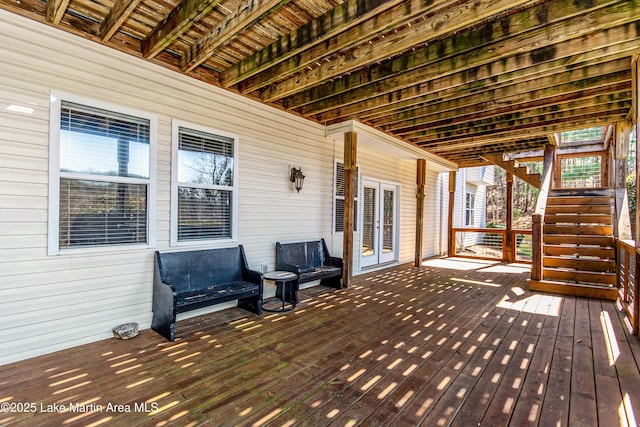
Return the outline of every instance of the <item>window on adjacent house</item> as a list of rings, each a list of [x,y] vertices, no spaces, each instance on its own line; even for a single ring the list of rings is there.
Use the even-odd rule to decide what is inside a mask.
[[[153,233],[150,229],[152,206],[152,135],[155,130],[155,118],[146,114],[115,107],[110,108],[73,97],[57,96],[52,95],[51,113],[50,200],[50,227],[49,248],[52,255],[60,250],[88,247],[102,247],[116,245],[154,244]]]
[[[466,193],[465,204],[465,226],[475,226],[475,221],[474,219],[475,215],[475,195],[472,193]]]
[[[344,231],[344,164],[336,161],[335,168],[334,178],[335,177],[334,187],[335,191],[334,196],[334,232],[339,233]],[[357,195],[358,187],[358,169],[356,169],[355,186],[356,195],[354,198],[354,231],[357,231],[358,227],[358,199]]]
[[[235,234],[236,201],[237,137],[219,131],[185,123],[174,121],[173,129],[174,137],[174,161],[172,221],[172,243],[234,239]]]

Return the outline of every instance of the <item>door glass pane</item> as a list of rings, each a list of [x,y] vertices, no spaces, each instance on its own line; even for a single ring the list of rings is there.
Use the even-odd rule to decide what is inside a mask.
[[[375,212],[376,202],[376,188],[364,187],[363,214],[363,233],[362,256],[370,256],[375,254],[375,236],[376,226],[375,222],[376,218]]]
[[[384,190],[383,195],[383,245],[382,252],[385,253],[393,252],[394,246],[393,226],[394,222],[394,191],[388,190]]]

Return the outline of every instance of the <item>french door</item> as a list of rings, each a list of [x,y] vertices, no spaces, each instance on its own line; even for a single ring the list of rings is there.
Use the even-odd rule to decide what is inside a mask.
[[[369,180],[363,180],[362,213],[361,268],[398,260],[397,259],[397,186]]]

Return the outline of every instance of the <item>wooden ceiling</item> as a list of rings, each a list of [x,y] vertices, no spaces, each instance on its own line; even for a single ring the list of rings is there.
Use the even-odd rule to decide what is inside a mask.
[[[185,74],[327,125],[353,118],[464,166],[482,164],[481,154],[529,150],[541,147],[554,132],[608,124],[629,117],[631,106],[631,56],[640,53],[640,1],[570,0],[529,1],[519,0],[187,0],[0,0],[0,7],[49,24]]]

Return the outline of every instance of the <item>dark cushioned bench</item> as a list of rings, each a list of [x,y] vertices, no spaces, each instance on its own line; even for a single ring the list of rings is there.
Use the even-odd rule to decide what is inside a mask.
[[[329,252],[324,239],[319,239],[321,240],[287,243],[276,242],[276,270],[281,270],[293,272],[298,274],[298,282],[296,286],[294,294],[297,295],[298,287],[299,283],[304,283],[316,280],[320,280],[320,284],[338,289],[342,288],[342,280],[343,262],[342,258],[334,257],[330,256]],[[297,303],[297,297],[292,302]]]
[[[177,313],[238,299],[238,306],[256,314],[261,314],[261,302],[263,287],[263,278],[261,273],[249,269],[243,247],[238,247],[190,251],[155,253],[155,262],[152,329],[169,340],[174,341],[175,336],[174,332]]]

